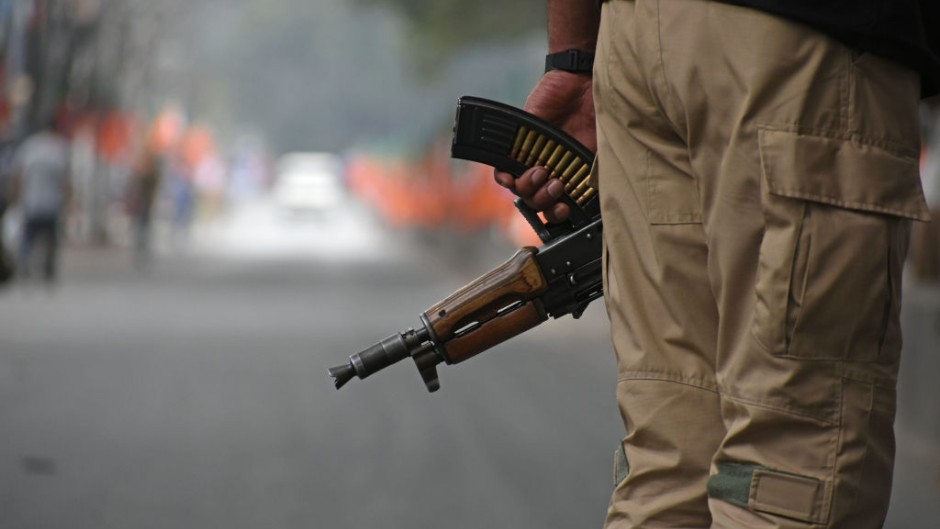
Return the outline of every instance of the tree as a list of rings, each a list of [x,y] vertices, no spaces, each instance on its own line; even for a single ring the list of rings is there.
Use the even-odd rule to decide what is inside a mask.
[[[384,6],[400,12],[410,23],[413,37],[410,48],[417,68],[421,71],[438,68],[445,57],[461,48],[478,44],[511,41],[545,27],[544,0],[478,0],[469,2],[462,0],[356,0],[358,4],[368,6]]]

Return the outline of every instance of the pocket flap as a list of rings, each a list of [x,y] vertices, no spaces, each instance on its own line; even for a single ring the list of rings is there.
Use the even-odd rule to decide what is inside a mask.
[[[847,139],[804,134],[789,130],[761,128],[759,132],[761,163],[764,179],[771,194],[833,205],[844,208],[891,215],[924,221],[930,220],[930,216],[922,190],[916,156],[904,156],[884,146]]]

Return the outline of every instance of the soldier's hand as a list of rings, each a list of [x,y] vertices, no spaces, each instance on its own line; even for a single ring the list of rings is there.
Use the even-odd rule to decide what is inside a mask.
[[[521,175],[518,179],[514,179],[511,174],[497,171],[494,176],[497,182],[525,200],[530,207],[542,212],[548,222],[554,223],[563,222],[570,215],[570,209],[568,205],[558,200],[564,194],[564,184],[556,178],[549,179],[547,170],[543,167],[536,166],[529,169]]]
[[[560,128],[594,152],[597,146],[591,76],[555,70],[546,73],[527,98],[524,110]],[[564,191],[564,184],[556,179],[549,179],[544,167],[532,167],[515,180],[509,173],[495,171],[494,176],[495,181],[525,200],[530,207],[542,212],[548,222],[561,222],[568,218],[571,209],[565,204],[558,201]]]

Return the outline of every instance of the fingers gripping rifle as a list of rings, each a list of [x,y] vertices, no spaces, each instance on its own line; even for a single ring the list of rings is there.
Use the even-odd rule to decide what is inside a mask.
[[[350,357],[347,364],[329,369],[338,389],[354,377],[362,379],[405,358],[412,358],[428,390],[433,392],[440,388],[436,367],[439,363],[454,364],[462,362],[542,323],[550,317],[557,318],[569,314],[578,319],[590,302],[602,296],[601,264],[602,228],[596,191],[588,181],[594,154],[570,136],[522,110],[481,98],[461,97],[458,102],[452,149],[452,157],[484,163],[518,177],[529,168],[536,165],[545,167],[551,177],[560,179],[565,185],[563,200],[571,209],[570,219],[560,224],[543,223],[537,212],[519,199],[514,203],[544,243],[538,247],[524,247],[503,264],[470,283],[421,314],[419,327],[395,334]]]

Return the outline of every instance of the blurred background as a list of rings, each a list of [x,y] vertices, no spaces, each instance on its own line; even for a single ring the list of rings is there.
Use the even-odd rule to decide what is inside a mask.
[[[456,368],[441,367],[442,390],[429,396],[413,366],[404,363],[336,392],[326,370],[391,333],[416,326],[421,312],[535,239],[487,168],[448,158],[456,99],[469,94],[520,106],[542,70],[545,47],[543,1],[317,0],[0,0],[0,208],[3,212],[0,305],[0,529],[96,528],[490,527],[525,528],[601,527],[612,485],[613,453],[623,433],[614,398],[615,370],[602,303],[595,303],[582,318],[553,321]],[[903,313],[906,336],[898,419],[898,470],[888,529],[931,527],[940,516],[940,392],[940,229],[920,224],[914,236]],[[924,104],[923,177],[931,206],[940,219],[940,109]],[[24,160],[69,169],[66,182],[49,178],[37,193],[13,176]],[[42,219],[61,219],[57,245],[49,244]]]

